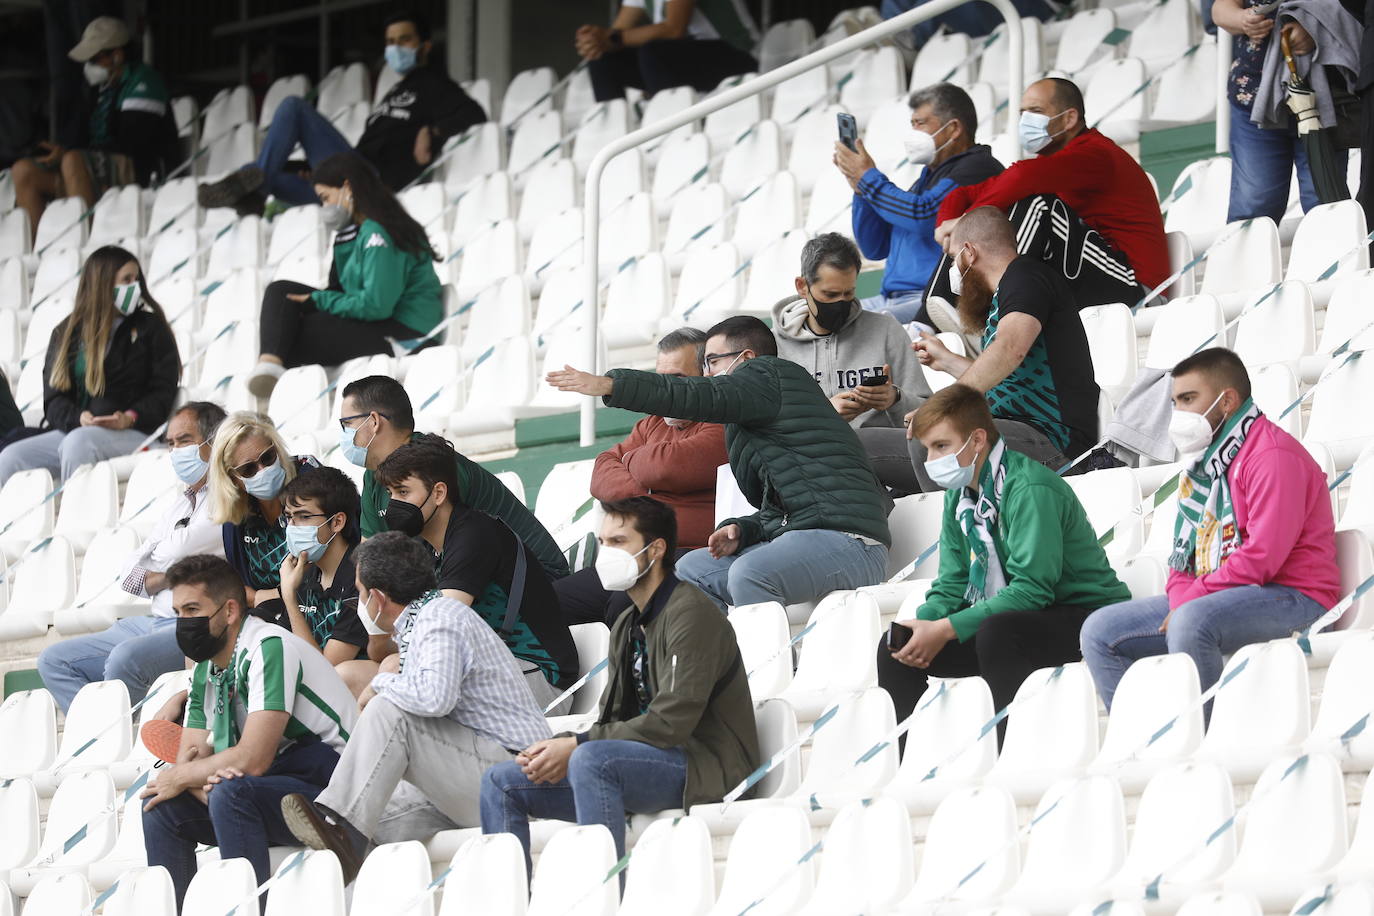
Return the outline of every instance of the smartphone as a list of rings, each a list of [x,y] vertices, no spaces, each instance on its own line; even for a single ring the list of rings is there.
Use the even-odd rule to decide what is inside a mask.
[[[894,621],[890,625],[887,637],[887,643],[889,650],[896,651],[906,645],[913,635],[913,629]]]
[[[861,381],[861,387],[879,387],[888,384],[889,380],[889,376],[885,373],[881,373]]]
[[[837,113],[837,120],[839,140],[852,151],[857,151],[856,141],[858,137],[856,119],[849,113]]]

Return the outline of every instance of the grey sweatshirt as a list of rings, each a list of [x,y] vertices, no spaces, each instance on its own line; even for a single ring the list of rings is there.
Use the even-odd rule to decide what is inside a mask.
[[[890,314],[865,311],[856,301],[846,322],[838,331],[825,336],[817,336],[805,325],[808,309],[805,299],[794,296],[780,301],[773,306],[774,330],[780,357],[799,364],[811,372],[825,395],[829,397],[863,384],[865,379],[881,374],[885,364],[892,368],[892,381],[900,390],[898,400],[887,411],[866,410],[851,421],[851,427],[902,427],[905,414],[918,408],[931,393],[912,348],[909,335]]]

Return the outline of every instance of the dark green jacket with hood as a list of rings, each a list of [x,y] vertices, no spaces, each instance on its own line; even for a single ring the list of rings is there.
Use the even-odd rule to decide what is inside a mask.
[[[724,424],[728,462],[744,496],[761,510],[750,516],[725,520],[719,525],[739,524],[742,548],[773,539],[791,530],[832,530],[870,538],[890,547],[891,539],[886,519],[890,504],[854,431],[838,414],[808,371],[791,361],[764,355],[738,364],[729,375],[710,377],[677,377],[627,369],[609,371],[614,387],[605,404],[649,414]]]

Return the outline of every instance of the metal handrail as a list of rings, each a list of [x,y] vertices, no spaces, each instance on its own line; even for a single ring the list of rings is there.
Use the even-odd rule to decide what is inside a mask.
[[[605,167],[613,157],[803,73],[967,3],[978,0],[931,0],[909,11],[704,100],[671,116],[618,138],[600,149],[590,163],[585,181],[584,206],[584,301],[589,307],[583,366],[594,372],[604,371],[606,367],[596,365],[600,331],[599,258],[600,204],[600,181]],[[1024,40],[1020,16],[1010,0],[982,0],[994,6],[1005,19],[1009,53],[1008,98],[1014,112],[1023,92]],[[585,398],[581,407],[580,424],[580,444],[585,447],[593,444],[595,437],[595,399]],[[1019,156],[1019,142],[1013,130],[1012,141]]]

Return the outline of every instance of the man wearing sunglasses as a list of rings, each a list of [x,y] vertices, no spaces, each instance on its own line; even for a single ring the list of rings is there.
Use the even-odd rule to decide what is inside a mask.
[[[710,536],[706,547],[687,554],[677,564],[678,578],[698,586],[722,608],[771,601],[793,604],[811,601],[835,589],[853,589],[883,580],[891,538],[886,519],[890,504],[855,434],[818,387],[812,374],[797,364],[777,357],[777,341],[763,321],[747,315],[725,319],[709,329],[702,378],[676,377],[620,368],[600,377],[570,368],[548,374],[548,383],[561,390],[602,397],[607,405],[651,414],[725,424],[728,461],[744,496],[760,510],[748,517],[725,519]]]
[[[178,559],[197,554],[224,555],[220,526],[212,521],[206,487],[212,438],[226,411],[210,402],[188,402],[169,420],[164,444],[170,451],[172,467],[179,481],[176,496],[140,546],[126,559],[119,583],[122,590],[138,599],[152,599],[147,613],[117,619],[114,607],[94,605],[62,614],[59,632],[95,630],[51,644],[40,655],[36,664],[46,686],[64,713],[80,688],[91,682],[117,679],[126,683],[132,703],[140,701],[160,674],[182,668],[186,661],[175,639],[175,615],[165,573]],[[151,514],[152,501],[129,521]]]

